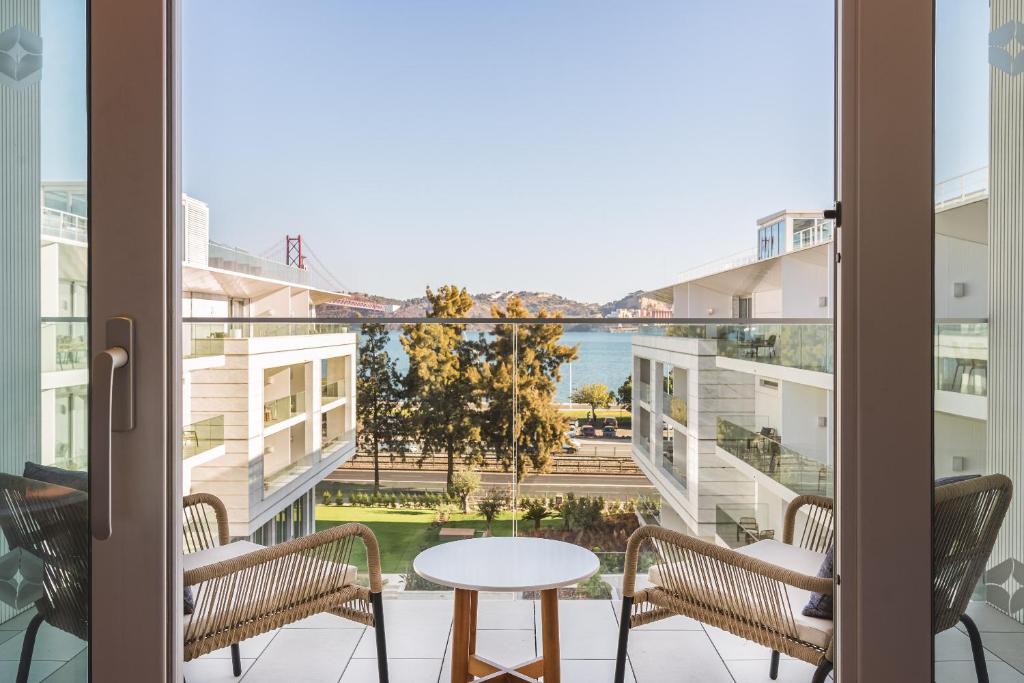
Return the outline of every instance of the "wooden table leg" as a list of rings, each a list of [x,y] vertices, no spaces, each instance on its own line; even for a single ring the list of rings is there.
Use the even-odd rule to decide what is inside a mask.
[[[478,599],[479,593],[475,591],[470,592],[469,617],[469,630],[468,651],[470,655],[476,654],[477,619],[478,609]]]
[[[542,652],[543,658],[543,675],[544,683],[560,683],[560,655],[558,609],[558,589],[553,589],[541,591]]]
[[[475,596],[475,592],[456,588],[454,600],[454,610],[452,644],[451,683],[465,683],[469,680],[469,673],[471,606]]]

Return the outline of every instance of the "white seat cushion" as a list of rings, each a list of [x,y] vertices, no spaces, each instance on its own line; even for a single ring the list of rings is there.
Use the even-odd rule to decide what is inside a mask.
[[[776,540],[763,540],[736,550],[737,552],[805,575],[815,576],[819,570],[824,558],[824,554],[789,545]],[[804,616],[801,612],[810,599],[811,592],[785,585],[799,639],[822,648],[827,648],[832,639],[834,631],[834,624],[832,620]],[[662,570],[656,565],[649,568],[648,579],[654,585],[667,588]]]

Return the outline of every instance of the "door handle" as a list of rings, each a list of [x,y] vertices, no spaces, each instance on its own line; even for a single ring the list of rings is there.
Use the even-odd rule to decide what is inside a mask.
[[[125,317],[117,317],[106,321],[106,342],[109,347],[96,355],[92,364],[91,390],[96,398],[92,401],[91,438],[91,459],[90,523],[93,537],[98,540],[107,540],[112,532],[112,462],[111,447],[112,433],[129,431],[134,427],[132,358],[133,354],[133,320]]]

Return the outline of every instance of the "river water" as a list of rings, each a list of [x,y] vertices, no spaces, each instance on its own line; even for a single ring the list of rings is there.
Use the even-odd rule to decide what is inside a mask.
[[[563,344],[578,347],[578,359],[563,366],[556,399],[560,403],[567,403],[572,389],[590,383],[604,383],[611,391],[615,392],[632,372],[631,341],[632,334],[626,333],[612,333],[600,331],[575,331],[570,328],[566,330],[561,340]],[[400,333],[392,331],[386,349],[398,362],[398,371],[403,374],[408,370],[408,359],[399,341]],[[469,335],[478,335],[476,331]]]

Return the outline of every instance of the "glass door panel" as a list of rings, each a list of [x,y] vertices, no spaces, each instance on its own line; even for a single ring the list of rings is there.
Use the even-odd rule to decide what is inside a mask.
[[[984,668],[993,679],[1024,680],[1024,665],[1019,656],[1024,643],[1024,505],[1008,502],[1009,487],[1020,482],[1024,469],[1020,438],[1024,427],[1020,322],[1024,317],[1024,288],[1019,274],[1024,253],[1024,140],[1021,114],[1024,103],[1024,6],[1011,0],[983,3],[937,0],[935,6],[935,202],[934,473],[937,479],[955,484],[937,485],[934,519],[935,571],[934,613],[935,681],[981,680]],[[977,558],[965,563],[966,549]],[[955,519],[957,509],[967,516]]]
[[[0,250],[5,257],[0,273],[2,324],[0,331],[0,680],[84,681],[88,678],[89,590],[88,464],[89,448],[89,234],[86,87],[86,0],[55,2],[30,0],[0,3]]]

